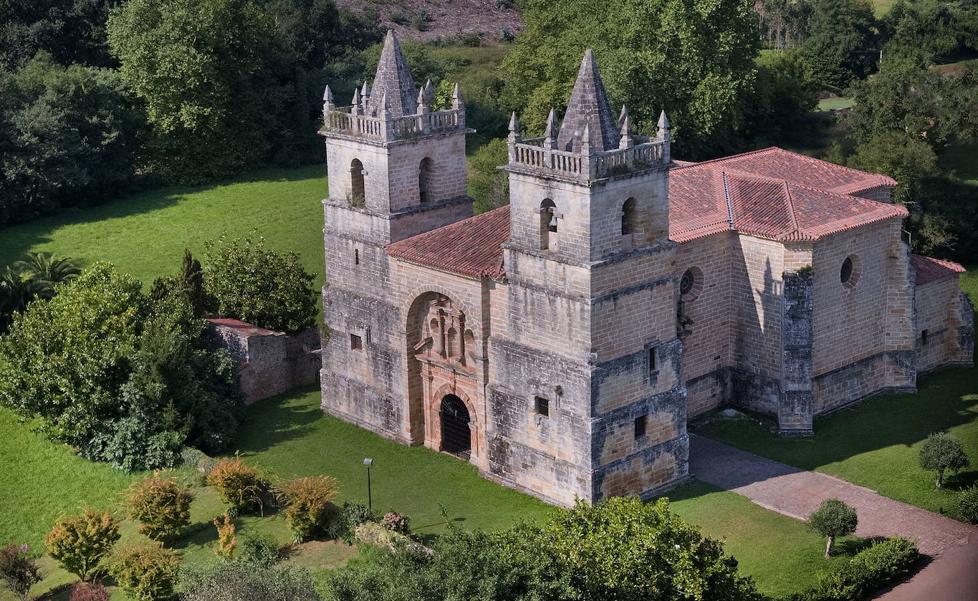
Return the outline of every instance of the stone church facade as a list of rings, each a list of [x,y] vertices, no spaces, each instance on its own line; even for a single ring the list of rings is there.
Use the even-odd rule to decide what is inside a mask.
[[[324,200],[326,279],[323,316],[332,333],[323,346],[322,409],[401,443],[454,453],[476,465],[484,476],[558,504],[629,494],[650,496],[688,477],[688,420],[726,405],[772,416],[785,434],[810,434],[814,416],[880,392],[915,390],[917,373],[940,366],[972,364],[972,307],[959,288],[960,265],[911,255],[901,235],[905,209],[889,202],[894,181],[773,148],[701,163],[687,163],[671,158],[669,124],[664,113],[652,138],[635,133],[626,110],[613,115],[592,53],[586,52],[562,122],[551,112],[543,138],[524,139],[515,115],[510,123],[508,171],[511,205],[475,216],[466,189],[465,106],[457,86],[450,107],[436,111],[431,83],[416,88],[394,35],[388,34],[374,80],[355,93],[351,106],[338,107],[327,87],[323,108],[330,195]]]

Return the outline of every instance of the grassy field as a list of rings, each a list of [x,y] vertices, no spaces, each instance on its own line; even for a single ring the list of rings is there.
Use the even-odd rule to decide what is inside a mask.
[[[149,284],[155,277],[178,271],[184,247],[200,254],[207,243],[225,233],[234,236],[245,236],[256,230],[268,240],[270,246],[279,250],[299,252],[306,270],[317,275],[317,286],[321,285],[323,272],[321,199],[327,194],[324,166],[312,166],[297,169],[260,171],[220,184],[197,187],[170,187],[146,192],[84,210],[74,210],[5,229],[0,237],[0,265],[11,263],[30,251],[49,251],[84,261],[107,260]]]
[[[818,102],[817,109],[819,111],[833,111],[845,109],[853,107],[855,104],[851,98],[845,97],[832,97],[823,99]]]
[[[961,181],[978,187],[978,141],[970,144],[962,144],[948,147],[941,155],[939,164],[942,170]],[[977,299],[978,294],[974,294]]]
[[[500,529],[521,521],[539,521],[554,509],[530,497],[482,479],[473,466],[424,448],[407,448],[321,413],[318,392],[310,390],[260,402],[250,409],[237,446],[247,461],[261,468],[272,478],[290,478],[303,475],[329,474],[341,480],[341,499],[366,501],[365,472],[360,460],[367,455],[375,460],[372,470],[374,508],[382,511],[393,509],[411,516],[413,528],[424,537],[439,533],[451,519],[467,528]],[[74,456],[70,450],[33,434],[7,411],[0,411],[0,457],[31,457],[25,462],[3,461],[0,465],[3,480],[0,541],[29,542],[37,548],[53,520],[61,513],[76,510],[87,504],[118,511],[126,486],[143,475],[125,475],[107,465],[91,463]],[[744,573],[753,576],[764,593],[776,595],[797,591],[813,583],[818,570],[830,564],[821,559],[822,540],[801,523],[759,507],[734,494],[695,481],[672,493],[674,511],[703,529],[706,535],[723,540],[729,553],[735,555]],[[213,489],[202,487],[190,470],[179,470],[176,475],[196,489],[190,529],[175,546],[187,563],[215,562],[213,547],[216,535],[210,521],[225,510]],[[347,562],[357,550],[340,543],[318,541],[293,548],[288,561],[310,568],[321,577],[330,568]],[[238,520],[239,535],[263,533],[285,546],[291,537],[283,517],[275,516],[247,517]],[[45,578],[33,592],[61,591],[54,598],[64,598],[64,586],[74,579],[47,557],[41,561]],[[123,522],[123,544],[144,540],[133,522]],[[855,551],[856,541],[843,543],[842,550]],[[113,599],[125,598],[117,590]],[[0,592],[0,601],[9,600]]]

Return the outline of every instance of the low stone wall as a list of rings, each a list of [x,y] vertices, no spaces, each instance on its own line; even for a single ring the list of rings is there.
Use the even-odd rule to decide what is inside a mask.
[[[238,362],[238,388],[248,404],[300,387],[313,385],[318,382],[320,363],[320,333],[315,326],[293,335],[265,329],[235,319],[215,318],[209,320],[209,334],[219,345],[227,349]]]

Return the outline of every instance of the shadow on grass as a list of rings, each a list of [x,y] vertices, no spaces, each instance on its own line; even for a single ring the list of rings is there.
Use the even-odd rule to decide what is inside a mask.
[[[313,387],[306,389],[299,389],[274,397],[257,402],[249,407],[238,436],[237,449],[244,455],[261,453],[290,440],[301,438],[309,433],[313,428],[312,424],[325,417],[319,406],[295,404],[290,402],[298,397],[319,390]]]
[[[805,470],[811,470],[830,463],[839,462],[856,455],[895,445],[910,446],[923,440],[930,434],[978,420],[978,368],[951,368],[919,378],[917,394],[885,395],[871,398],[826,416],[816,418],[814,427],[815,435],[804,439],[788,439],[779,437],[772,432],[772,424],[765,421],[716,419],[694,427],[695,432]],[[973,483],[978,475],[974,471],[957,476],[962,483]]]

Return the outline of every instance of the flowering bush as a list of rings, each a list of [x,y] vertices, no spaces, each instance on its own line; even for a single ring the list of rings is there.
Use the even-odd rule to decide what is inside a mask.
[[[250,512],[262,508],[262,496],[265,490],[266,486],[255,468],[247,465],[238,456],[231,459],[225,459],[218,462],[207,476],[207,482],[216,488],[223,498],[238,514]]]
[[[286,501],[285,513],[297,542],[307,539],[318,533],[325,533],[331,520],[339,515],[331,502],[338,492],[337,480],[328,476],[316,476],[293,480],[284,484],[281,489]]]
[[[406,535],[410,532],[409,518],[398,513],[394,512],[389,512],[384,515],[381,524],[386,530]]]

